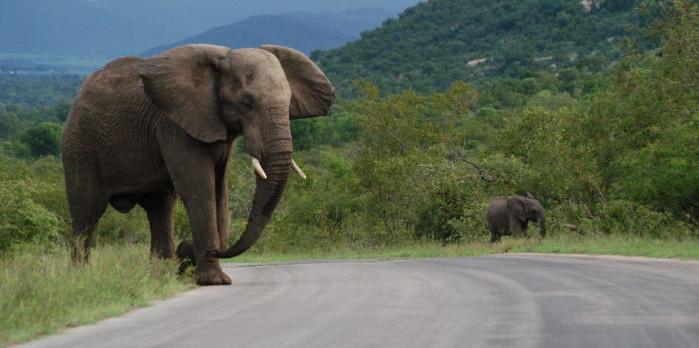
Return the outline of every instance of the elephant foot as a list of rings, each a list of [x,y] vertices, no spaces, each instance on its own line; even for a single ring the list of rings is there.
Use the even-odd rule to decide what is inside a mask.
[[[181,274],[186,273],[190,267],[195,266],[196,268],[195,275],[196,283],[199,285],[231,285],[231,278],[223,272],[220,266],[218,259],[214,258],[206,258],[198,264],[195,257],[195,249],[192,241],[186,240],[180,243],[176,250],[176,254],[179,261],[179,270]]]
[[[206,286],[213,285],[230,285],[231,281],[230,277],[223,272],[218,264],[209,266],[204,270],[198,269],[196,276],[196,281],[198,285]]]

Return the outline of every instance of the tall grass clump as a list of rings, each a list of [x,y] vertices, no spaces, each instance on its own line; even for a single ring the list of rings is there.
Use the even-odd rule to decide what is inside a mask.
[[[50,334],[64,328],[90,323],[143,306],[154,300],[165,298],[190,287],[192,281],[177,278],[175,261],[149,259],[147,246],[124,245],[120,246],[105,246],[94,249],[90,265],[78,266],[71,264],[69,250],[59,249],[49,252],[34,248],[3,255],[0,259],[0,340],[0,346],[22,341],[38,336]]]

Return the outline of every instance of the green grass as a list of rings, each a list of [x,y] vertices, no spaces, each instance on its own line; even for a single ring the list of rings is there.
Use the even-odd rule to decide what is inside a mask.
[[[278,262],[283,261],[319,259],[333,259],[340,260],[363,259],[427,258],[447,258],[477,256],[501,253],[567,253],[601,255],[639,256],[661,258],[672,258],[688,260],[699,260],[699,240],[677,241],[644,239],[636,237],[610,236],[586,237],[571,235],[562,235],[541,240],[537,238],[524,239],[504,238],[500,243],[467,243],[442,245],[437,243],[428,243],[410,244],[391,247],[364,249],[358,249],[339,248],[325,251],[321,250],[303,252],[279,254],[275,253],[247,253],[233,259],[224,260],[224,262],[247,263]]]
[[[147,246],[109,246],[96,248],[89,266],[74,267],[69,259],[69,253],[62,249],[48,253],[37,251],[18,253],[0,259],[0,335],[0,347],[39,336],[53,333],[65,328],[95,322],[102,319],[118,315],[135,308],[144,306],[157,299],[166,298],[193,286],[191,281],[177,279],[175,261],[149,260]]]

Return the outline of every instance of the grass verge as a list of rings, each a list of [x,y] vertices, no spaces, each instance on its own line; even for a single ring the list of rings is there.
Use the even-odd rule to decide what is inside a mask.
[[[639,256],[661,258],[671,258],[689,260],[699,260],[699,240],[676,241],[647,239],[635,237],[613,236],[603,236],[591,237],[572,235],[561,235],[541,240],[537,238],[523,239],[504,238],[501,242],[493,244],[489,243],[463,243],[443,245],[436,243],[422,243],[380,248],[360,249],[339,248],[330,250],[318,250],[305,252],[285,253],[275,253],[257,252],[247,253],[233,259],[224,260],[224,262],[245,263],[254,263],[317,259],[333,259],[340,260],[363,259],[427,258],[446,258],[474,256],[502,253],[566,253],[604,255]]]
[[[193,283],[177,278],[175,261],[149,260],[147,246],[100,246],[93,251],[90,265],[75,267],[71,264],[68,251],[61,249],[49,253],[38,251],[17,253],[0,259],[0,335],[0,347],[39,336],[50,334],[64,328],[91,323],[109,317],[118,315],[134,308],[145,306],[152,301],[170,296],[191,287]]]

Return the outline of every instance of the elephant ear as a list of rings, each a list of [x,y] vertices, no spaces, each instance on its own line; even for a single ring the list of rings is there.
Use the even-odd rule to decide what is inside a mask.
[[[139,75],[142,80],[145,93],[158,108],[187,133],[198,140],[208,143],[226,139],[227,131],[220,114],[217,85],[218,74],[217,63],[227,55],[230,50],[224,47],[209,45],[188,45],[173,49],[146,60],[139,69]]]
[[[294,119],[327,115],[332,104],[335,98],[335,88],[318,66],[305,55],[301,52],[287,47],[270,45],[266,45],[259,47],[275,55],[280,62],[285,73],[292,92],[290,108],[290,118]]]
[[[521,197],[514,196],[507,199],[507,208],[510,214],[516,217],[519,221],[523,222],[527,220],[527,216],[525,210],[525,203]]]

